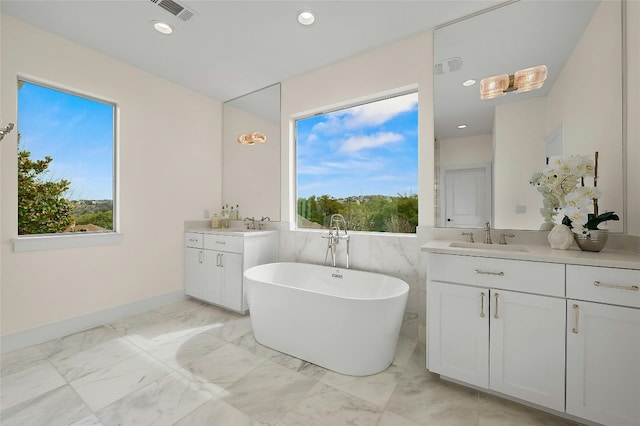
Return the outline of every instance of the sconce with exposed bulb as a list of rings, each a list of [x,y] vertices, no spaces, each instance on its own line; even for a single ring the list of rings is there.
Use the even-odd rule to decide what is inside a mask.
[[[244,145],[253,145],[257,143],[262,143],[266,142],[267,138],[265,134],[257,132],[253,132],[253,133],[241,135],[237,137],[237,143]]]
[[[12,131],[14,127],[14,125],[13,123],[9,123],[6,127],[0,129],[0,141],[3,140],[4,136]]]
[[[514,91],[522,93],[542,87],[547,77],[547,68],[544,64],[537,66],[517,71],[512,75],[503,74],[494,76],[481,80],[480,87],[480,94],[481,99],[492,99]]]

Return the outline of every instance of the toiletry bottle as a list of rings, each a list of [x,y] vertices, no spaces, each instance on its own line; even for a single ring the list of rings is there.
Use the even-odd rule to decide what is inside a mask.
[[[239,210],[239,206],[237,203],[235,212],[236,216],[236,219],[241,219],[241,216]]]
[[[229,219],[231,220],[235,220],[237,217],[233,207],[232,205],[229,214]]]
[[[211,228],[215,229],[220,228],[220,219],[218,216],[218,214],[213,214],[212,218],[211,219]]]
[[[222,228],[228,227],[227,226],[228,214],[226,209],[224,205],[222,206],[220,222]]]

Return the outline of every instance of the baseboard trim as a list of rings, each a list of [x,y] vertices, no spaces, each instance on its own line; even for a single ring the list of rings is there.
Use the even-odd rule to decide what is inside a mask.
[[[102,325],[109,322],[145,312],[187,299],[183,290],[173,292],[95,312],[37,327],[0,337],[0,353],[7,353],[37,344]]]

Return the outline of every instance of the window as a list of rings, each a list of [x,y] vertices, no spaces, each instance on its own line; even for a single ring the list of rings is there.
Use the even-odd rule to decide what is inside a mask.
[[[327,228],[332,214],[343,214],[350,230],[407,233],[415,233],[418,220],[418,95],[414,92],[300,119],[295,122],[297,150],[297,228]]]
[[[18,235],[65,233],[97,233],[114,231],[114,170],[115,104],[62,91],[24,80],[18,80]]]

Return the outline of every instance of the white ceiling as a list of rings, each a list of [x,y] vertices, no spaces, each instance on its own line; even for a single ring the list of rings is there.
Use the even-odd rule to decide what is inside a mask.
[[[503,0],[328,1],[253,1],[177,0],[194,11],[196,15],[185,23],[149,0],[108,1],[92,0],[70,0],[26,1],[4,0],[0,2],[3,12],[144,70],[220,101],[225,101],[426,30],[498,4]],[[304,27],[297,22],[297,12],[308,9],[315,11],[318,20],[312,27]],[[177,29],[172,36],[163,36],[150,27],[151,20],[163,20]]]

